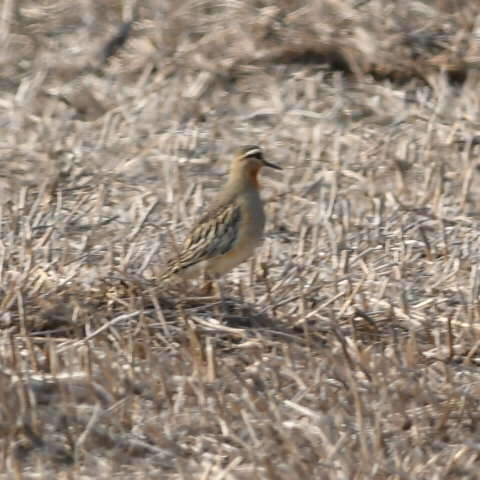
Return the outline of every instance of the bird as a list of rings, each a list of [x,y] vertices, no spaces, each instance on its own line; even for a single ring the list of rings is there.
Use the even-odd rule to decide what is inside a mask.
[[[246,145],[237,149],[231,164],[227,182],[204,214],[195,224],[183,242],[173,253],[160,277],[162,281],[174,279],[189,279],[203,275],[210,279],[215,280],[227,273],[253,255],[255,249],[261,242],[266,220],[262,201],[259,190],[258,176],[261,169],[267,167],[278,170],[283,168],[266,160],[260,147],[256,145]]]

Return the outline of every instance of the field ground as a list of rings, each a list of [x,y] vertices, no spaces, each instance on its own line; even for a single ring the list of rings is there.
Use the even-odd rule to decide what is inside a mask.
[[[480,5],[474,1],[300,0],[253,0],[79,1],[4,0],[0,5],[0,465],[3,479],[55,478],[268,479],[477,479],[480,468],[480,289],[479,126]],[[205,296],[199,283],[164,286],[155,281],[170,249],[223,181],[233,147],[247,143],[261,144],[268,158],[284,167],[284,172],[265,172],[262,179],[268,219],[265,241],[255,258],[224,278],[225,305],[215,295]]]

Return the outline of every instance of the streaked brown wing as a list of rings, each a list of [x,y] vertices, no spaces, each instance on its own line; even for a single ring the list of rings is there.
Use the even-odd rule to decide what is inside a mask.
[[[214,211],[200,220],[192,230],[187,238],[183,247],[178,256],[170,259],[168,263],[167,270],[170,274],[178,273],[182,270],[202,261],[221,255],[228,253],[232,248],[237,237],[240,223],[241,215],[240,207],[234,203],[230,203],[218,208]]]

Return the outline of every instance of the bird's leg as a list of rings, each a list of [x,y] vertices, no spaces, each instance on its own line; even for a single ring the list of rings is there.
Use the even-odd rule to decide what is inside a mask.
[[[228,314],[228,308],[226,298],[224,294],[224,291],[222,281],[220,277],[221,276],[214,275],[211,282],[216,292],[215,292],[218,296],[220,302],[220,306],[221,308],[218,314],[222,314],[225,318]]]
[[[214,287],[212,278],[204,271],[202,273],[202,286],[201,290],[204,295],[208,296],[212,295],[214,291]]]
[[[219,299],[219,303],[220,309],[217,310],[217,312],[220,317],[224,317],[228,313],[226,300],[224,295],[223,290],[221,283],[220,276],[202,271],[202,285],[201,292],[206,296],[213,296],[215,299],[215,295]]]

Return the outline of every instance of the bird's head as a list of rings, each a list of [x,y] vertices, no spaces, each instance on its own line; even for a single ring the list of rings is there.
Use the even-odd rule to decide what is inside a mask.
[[[232,173],[236,176],[249,180],[258,188],[258,183],[257,176],[262,167],[267,167],[282,171],[281,167],[266,160],[263,155],[262,150],[257,145],[247,145],[239,148],[233,161],[232,168]]]

